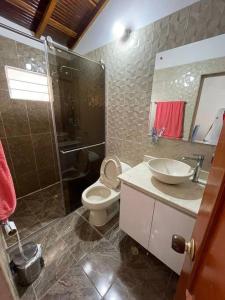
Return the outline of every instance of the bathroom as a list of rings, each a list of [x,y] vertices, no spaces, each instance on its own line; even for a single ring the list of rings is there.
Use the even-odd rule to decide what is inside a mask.
[[[224,20],[225,0],[142,1],[96,0],[47,1],[3,0],[0,4],[0,138],[7,168],[11,175],[9,190],[0,190],[0,216],[3,216],[4,202],[9,203],[5,193],[17,202],[7,216],[0,218],[0,281],[1,299],[139,299],[224,299],[225,290],[218,278],[224,278],[225,270],[223,255],[224,239],[212,241],[220,246],[211,248],[208,236],[214,237],[213,229],[224,214],[223,194],[224,144],[225,133],[223,123],[216,135],[211,134],[216,121],[225,105],[224,77],[225,73],[225,25]],[[38,248],[40,256],[31,267],[31,273],[19,272],[16,263],[19,253],[18,234],[23,247],[28,244]],[[171,105],[180,105],[172,116],[172,129],[168,134],[159,107],[166,102]],[[154,172],[163,167],[166,158],[170,168],[176,168],[176,176]],[[204,269],[200,262],[200,254],[206,262],[204,266],[212,276],[204,281],[199,270]],[[29,284],[24,284],[18,276],[22,273]],[[35,268],[40,268],[34,279],[30,278]],[[5,188],[1,169],[0,188]],[[182,177],[178,174],[185,171],[187,175]],[[156,124],[157,116],[161,125]],[[187,273],[190,281],[186,281]],[[222,223],[217,236],[222,229]]]

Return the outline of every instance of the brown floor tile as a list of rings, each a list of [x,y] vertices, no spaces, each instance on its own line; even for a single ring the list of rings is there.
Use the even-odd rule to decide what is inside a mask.
[[[52,221],[65,215],[60,192],[56,190],[55,193],[51,193],[44,190],[44,191],[39,192],[29,196],[25,197],[26,202],[29,208],[35,215],[41,223],[41,227],[45,226]]]
[[[168,300],[173,300],[174,298],[179,277],[176,273],[172,272],[172,274],[166,290],[165,295],[165,299]]]
[[[104,300],[115,300],[113,299],[120,300],[135,300],[137,299],[133,297],[130,292],[129,289],[118,280],[112,285],[104,297]]]
[[[118,238],[119,242],[117,245],[117,250],[118,248],[124,265],[127,266],[127,274],[130,274],[130,278],[133,278],[134,282],[139,282],[139,286],[147,286],[157,294],[163,299],[166,290],[168,286],[170,280],[173,273],[170,269],[135,241],[127,235],[123,235],[123,238]],[[121,269],[120,278],[121,280],[125,279],[125,281],[127,280],[126,276],[126,272]],[[121,235],[120,231],[118,231],[118,235]],[[126,283],[129,284],[129,279]],[[131,286],[135,285],[132,282]],[[150,281],[150,286],[148,285]],[[139,288],[137,286],[137,291]]]
[[[119,249],[119,245],[122,240],[126,237],[128,236],[121,230],[120,230],[119,226],[116,226],[114,227],[109,231],[107,233],[105,236],[105,238],[109,240],[115,247]]]
[[[72,213],[64,217],[59,219],[55,224],[54,226],[56,231],[57,231],[58,235],[63,237],[70,233],[71,235],[71,237],[73,237],[73,233],[84,223],[87,223],[82,217],[75,212],[72,212]],[[71,246],[71,243],[70,244]]]
[[[163,300],[161,296],[155,292],[151,285],[146,286],[142,285],[139,286],[129,287],[125,284],[119,280],[117,280],[111,287],[107,293],[104,298],[104,300],[155,300]]]
[[[105,236],[105,234],[106,234],[111,230],[112,230],[113,227],[118,226],[119,220],[119,214],[118,214],[114,216],[108,223],[103,226],[99,226],[95,228],[101,233],[101,234]]]
[[[111,229],[106,231],[104,237],[82,217],[78,213],[74,212],[69,215],[54,222],[44,228],[26,240],[27,241],[31,240],[42,245],[43,255],[45,262],[45,266],[37,280],[33,283],[34,291],[38,299],[61,299],[70,300],[79,299],[96,300],[94,299],[117,300],[172,300],[174,294],[178,276],[145,249],[123,232],[115,224]],[[24,291],[22,299],[33,299],[34,293],[29,289]],[[47,198],[55,194],[48,191],[45,196]],[[82,209],[77,210],[80,214]]]
[[[112,284],[115,280],[117,276],[117,272],[121,265],[120,255],[116,248],[112,246],[110,242],[106,240],[102,240],[94,249],[81,260],[79,264],[97,289],[101,296],[105,295]]]
[[[99,233],[103,235],[107,234],[112,228],[118,225],[119,221],[119,213],[115,215],[108,223],[103,226],[94,226]],[[88,209],[83,206],[81,206],[76,212],[79,214],[88,221],[89,221],[89,213],[90,213]]]
[[[53,221],[60,219],[59,221],[63,220],[62,218],[65,214],[62,202],[60,184],[58,183],[48,188],[43,190],[21,198],[17,203],[17,207],[15,212],[11,218],[15,223],[17,227],[21,239],[24,239],[33,234],[37,231],[46,226]],[[7,245],[11,246],[17,243],[17,236],[8,237],[6,236]]]
[[[83,217],[88,221],[89,214],[88,213],[88,209],[83,206],[79,207],[76,211],[76,213],[77,213]]]
[[[33,284],[36,294],[39,298],[44,295],[49,288],[59,279],[63,276],[75,261],[74,257],[69,250],[64,240],[60,238],[55,230],[54,226],[51,226],[50,229],[46,229],[45,231],[40,233],[38,237],[34,241],[42,245],[43,254],[45,265],[39,277]]]
[[[99,300],[102,298],[101,297],[88,279],[80,267],[75,265],[71,268],[69,272],[57,282],[57,284],[52,287],[47,293],[43,299],[44,300],[80,300]]]
[[[148,295],[153,295],[157,299],[163,299],[171,277],[172,271],[166,266],[148,252],[141,246],[128,236],[124,234],[121,234],[119,230],[115,230],[113,236],[112,231],[108,241],[102,240],[80,263],[87,275],[96,287],[96,288],[103,297],[111,285],[115,284],[114,292],[109,293],[107,297],[111,297],[116,290],[125,287],[124,293],[130,295],[136,299],[147,299]],[[110,238],[113,242],[111,245]]]
[[[62,235],[63,240],[67,243],[68,247],[76,260],[78,261],[94,248],[99,242],[102,238],[102,236],[92,227],[85,221],[81,217],[80,224],[79,222],[77,226],[71,226],[73,230],[67,230],[63,236]]]

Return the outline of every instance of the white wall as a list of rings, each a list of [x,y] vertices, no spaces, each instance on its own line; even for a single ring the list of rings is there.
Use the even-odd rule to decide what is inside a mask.
[[[225,34],[217,36],[179,47],[165,51],[161,52],[156,55],[156,60],[155,69],[162,69],[176,66],[180,65],[189,64],[195,62],[222,57],[225,57]]]
[[[75,51],[81,54],[85,54],[108,43],[116,39],[113,35],[112,30],[114,24],[119,21],[123,23],[126,26],[135,30],[145,26],[158,20],[181,9],[194,3],[200,0],[110,0],[104,9],[86,33],[79,43],[75,49]]]

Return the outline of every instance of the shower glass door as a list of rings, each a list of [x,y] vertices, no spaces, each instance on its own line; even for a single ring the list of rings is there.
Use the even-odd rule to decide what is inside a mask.
[[[53,102],[53,110],[54,128],[57,139],[58,156],[60,164],[60,170],[63,186],[65,205],[67,213],[72,211],[81,206],[81,197],[83,190],[96,181],[97,181],[100,175],[100,167],[105,155],[105,71],[101,64],[92,61],[85,58],[81,57],[70,51],[62,50],[56,47],[49,47],[46,45],[48,55],[49,73],[52,82]]]

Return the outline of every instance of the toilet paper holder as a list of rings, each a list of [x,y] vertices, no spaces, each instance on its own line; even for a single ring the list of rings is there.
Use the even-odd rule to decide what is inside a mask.
[[[16,234],[17,232],[17,228],[14,222],[12,221],[6,220],[8,221],[0,221],[1,226],[5,229],[5,231],[8,236],[12,236]]]

